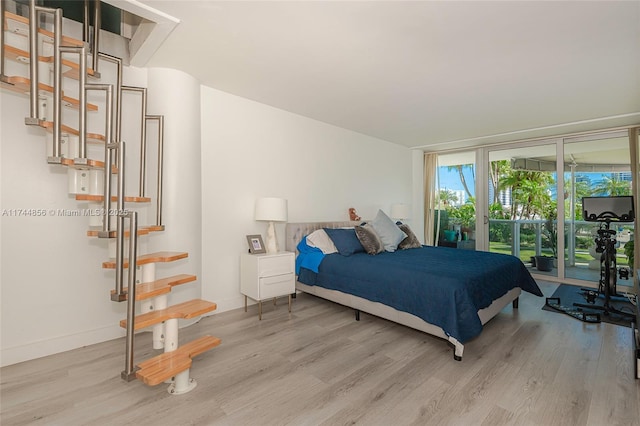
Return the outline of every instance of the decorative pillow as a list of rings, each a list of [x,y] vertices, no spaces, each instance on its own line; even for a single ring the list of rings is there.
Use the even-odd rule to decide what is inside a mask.
[[[338,251],[332,240],[328,236],[324,229],[319,229],[306,236],[307,245],[320,249],[324,254],[328,254],[337,253]]]
[[[422,246],[418,239],[407,224],[403,224],[400,222],[398,222],[398,227],[408,236],[398,244],[398,248],[401,249],[419,248]]]
[[[378,210],[378,212],[371,224],[382,241],[385,251],[394,252],[397,248],[400,242],[408,236],[381,210]]]
[[[385,250],[383,244],[375,230],[371,225],[367,223],[360,226],[356,226],[355,229],[356,235],[364,249],[368,254],[373,255],[380,253]]]
[[[365,251],[357,237],[354,228],[344,229],[339,229],[323,228],[336,247],[339,254],[346,256],[356,253]]]

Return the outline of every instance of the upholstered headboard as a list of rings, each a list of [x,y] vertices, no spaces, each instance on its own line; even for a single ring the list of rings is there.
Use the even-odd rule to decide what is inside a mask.
[[[360,224],[363,221],[343,221],[341,222],[319,222],[297,223],[287,223],[286,227],[285,246],[285,250],[295,253],[297,245],[305,235],[307,235],[316,230],[324,228],[331,228],[352,227]]]

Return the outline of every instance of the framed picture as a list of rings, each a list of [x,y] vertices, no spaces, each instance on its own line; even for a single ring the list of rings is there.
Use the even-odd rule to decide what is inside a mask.
[[[249,247],[249,252],[252,254],[257,254],[266,253],[266,249],[262,239],[261,235],[248,235],[246,236]]]

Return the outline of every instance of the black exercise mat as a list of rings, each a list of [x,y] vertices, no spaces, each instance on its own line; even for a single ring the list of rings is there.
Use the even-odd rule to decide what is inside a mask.
[[[574,303],[578,303],[593,306],[603,306],[604,302],[604,295],[599,295],[595,300],[595,304],[589,304],[586,299],[584,289],[578,286],[565,284],[561,284],[551,297],[556,298],[560,298],[560,303],[562,306],[574,308]],[[582,308],[586,312],[600,313],[600,321],[628,327],[631,327],[631,320],[626,317],[614,314],[606,315],[601,311],[594,309]],[[625,298],[618,296],[610,299],[610,306],[620,311],[624,312],[635,313],[635,307]],[[545,304],[542,309],[548,311],[563,314]]]

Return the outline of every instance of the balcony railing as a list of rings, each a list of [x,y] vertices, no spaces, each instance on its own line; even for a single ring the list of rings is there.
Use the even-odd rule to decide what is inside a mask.
[[[511,245],[511,254],[517,257],[521,257],[521,248],[529,246],[532,242],[535,255],[552,254],[557,246],[557,241],[550,241],[545,232],[545,225],[549,222],[545,220],[523,220],[489,219],[490,237],[492,227],[499,226],[508,227],[510,236],[505,242],[504,234],[500,242]],[[599,227],[598,223],[582,221],[565,221],[565,266],[576,266],[576,253],[589,253],[589,247],[594,245],[595,232]],[[631,238],[634,223],[623,224],[612,224],[612,229],[618,231],[616,238],[618,242],[617,247],[622,248]],[[533,235],[533,241],[522,241],[524,235]],[[523,228],[527,226],[533,228],[533,232],[523,232]],[[553,227],[557,230],[557,222],[553,220]],[[579,239],[587,239],[587,241],[579,241]]]

